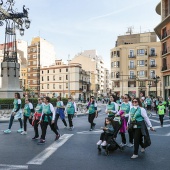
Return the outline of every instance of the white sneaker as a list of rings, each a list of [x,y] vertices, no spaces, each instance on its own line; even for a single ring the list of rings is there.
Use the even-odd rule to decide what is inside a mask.
[[[130,143],[126,146],[131,147],[135,146],[133,145],[135,144]]]
[[[128,144],[121,143],[120,146],[124,147],[125,146]]]
[[[102,140],[99,140],[97,143],[97,145],[101,145],[102,144]]]
[[[141,148],[141,152],[144,153],[145,151],[145,149],[143,148]]]
[[[134,155],[134,153],[131,158],[131,159],[135,159],[138,158],[138,155]]]
[[[106,146],[107,145],[106,141],[103,141],[101,144],[101,146]]]
[[[24,131],[20,134],[22,135],[26,135],[27,133],[28,132]]]

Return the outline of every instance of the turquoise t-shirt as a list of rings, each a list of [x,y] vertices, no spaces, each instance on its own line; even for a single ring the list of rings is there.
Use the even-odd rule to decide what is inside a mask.
[[[47,114],[51,114],[50,105],[50,104],[46,105],[43,105],[43,113],[49,115]],[[48,122],[48,116],[45,116],[44,118],[44,122]],[[50,116],[50,120],[52,120],[52,116]]]
[[[25,104],[24,109],[24,116],[30,117],[31,113],[31,108],[30,110],[29,104]]]
[[[42,113],[43,105],[41,104],[37,104],[36,108],[35,109],[36,112],[38,113]]]
[[[97,109],[97,107],[95,107],[95,104],[90,103],[88,110],[89,110],[89,114],[91,114],[95,113],[95,112]]]
[[[122,103],[121,106],[120,110],[123,110],[127,115],[129,113],[130,109],[130,104],[128,103]]]
[[[147,98],[146,100],[146,104],[149,105],[151,105],[152,101],[151,98]]]
[[[75,110],[73,102],[68,102],[66,107],[67,109],[67,114],[74,114],[75,112]]]
[[[107,108],[107,110],[110,111],[115,111],[115,106],[114,102],[111,102],[110,106],[108,103]],[[109,112],[108,115],[108,117],[110,117],[114,116],[114,113],[113,112]]]

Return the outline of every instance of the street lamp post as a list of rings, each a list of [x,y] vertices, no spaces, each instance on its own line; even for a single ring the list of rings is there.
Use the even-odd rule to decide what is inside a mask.
[[[157,84],[159,81],[160,77],[158,76],[156,76],[152,79],[154,79],[154,82],[156,86],[156,99],[157,97]]]
[[[150,89],[151,85],[152,85],[150,81],[148,83],[148,89],[149,87],[148,93],[148,97],[150,94]]]
[[[0,5],[0,26],[3,26],[5,22],[5,38],[4,49],[3,62],[1,62],[1,68],[2,86],[0,90],[1,96],[1,97],[5,98],[9,98],[13,97],[13,93],[14,91],[21,92],[22,94],[22,90],[20,88],[19,77],[19,73],[20,65],[18,62],[17,51],[16,30],[17,28],[20,32],[20,35],[23,36],[24,34],[24,30],[23,26],[25,25],[26,30],[30,27],[30,21],[28,17],[28,8],[25,8],[25,5],[23,5],[23,11],[21,12],[17,12],[17,10],[14,6],[16,1],[12,0],[7,0],[4,2],[5,0],[1,0]],[[11,84],[14,86],[9,86],[9,84]]]

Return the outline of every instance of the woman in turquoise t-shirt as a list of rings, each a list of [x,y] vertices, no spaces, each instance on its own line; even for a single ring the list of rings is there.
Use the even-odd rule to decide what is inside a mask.
[[[95,117],[99,116],[98,115],[97,110],[97,105],[95,101],[94,100],[94,96],[91,96],[90,98],[90,102],[88,104],[87,108],[89,112],[88,119],[88,120],[90,124],[90,130],[88,131],[92,131],[95,127],[96,124],[93,122]]]
[[[76,103],[71,99],[73,98],[68,98],[68,102],[66,106],[65,110],[68,115],[69,127],[70,127],[69,130],[73,130],[74,126],[73,125],[73,120],[72,122],[75,113],[77,112],[76,109],[77,111],[76,107]]]

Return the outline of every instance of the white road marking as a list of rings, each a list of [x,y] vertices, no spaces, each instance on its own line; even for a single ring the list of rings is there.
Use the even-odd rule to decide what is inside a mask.
[[[149,119],[152,121],[157,123],[161,123],[160,122],[159,120]],[[169,122],[170,120],[164,120],[164,122]]]
[[[26,164],[42,165],[43,162],[48,158],[60,147],[74,134],[65,134],[63,135],[62,135],[58,141],[56,141],[43,151],[35,157],[30,161]]]
[[[92,131],[87,131],[77,132],[77,134],[98,134],[104,131],[100,129],[96,129]]]
[[[153,126],[154,129],[157,129],[166,127],[170,127],[170,124],[166,125],[163,125],[163,127],[159,126]]]
[[[5,170],[14,170],[17,169],[15,170],[23,169],[21,170],[25,169],[28,169],[28,165],[10,165],[4,164],[0,164],[0,169]]]

